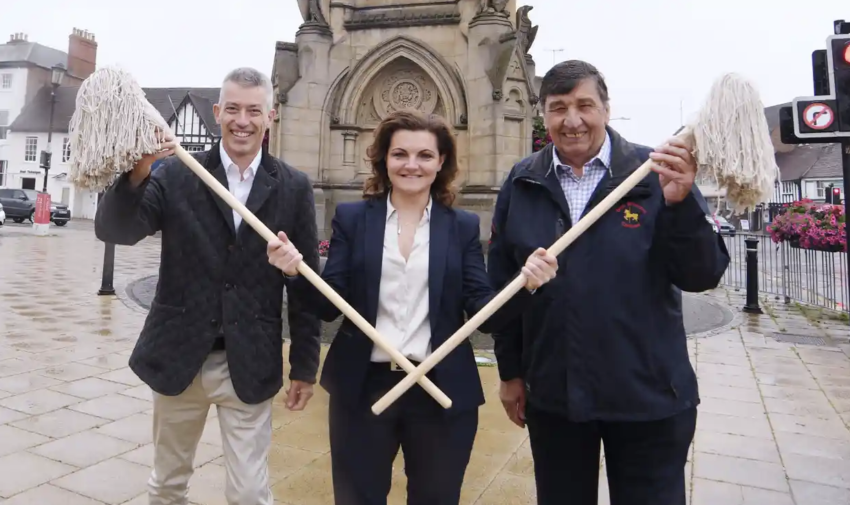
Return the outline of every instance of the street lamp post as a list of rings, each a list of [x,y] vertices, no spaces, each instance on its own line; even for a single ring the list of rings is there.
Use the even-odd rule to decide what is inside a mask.
[[[51,144],[52,140],[52,134],[54,114],[56,99],[56,90],[63,82],[66,71],[63,65],[59,64],[52,68],[51,82],[52,86],[51,95],[51,103],[48,129],[47,150],[50,154],[52,159],[52,148]],[[48,174],[51,162],[48,162],[45,171],[43,183],[43,192],[47,192]]]
[[[51,83],[50,111],[49,116],[47,145],[47,149],[41,153],[41,167],[44,171],[42,194],[37,195],[36,210],[33,220],[33,224],[36,234],[45,235],[49,229],[50,217],[50,197],[48,191],[48,177],[52,162],[52,133],[57,89],[63,82],[66,72],[65,66],[58,64],[52,68]]]

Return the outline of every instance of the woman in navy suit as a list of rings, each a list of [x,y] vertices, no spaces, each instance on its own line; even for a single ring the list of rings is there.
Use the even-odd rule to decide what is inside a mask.
[[[366,182],[363,201],[338,204],[332,223],[332,236],[322,278],[404,355],[417,365],[465,323],[464,312],[470,318],[496,295],[487,278],[477,214],[451,207],[455,196],[451,186],[458,172],[456,147],[453,133],[443,118],[407,111],[392,113],[376,129],[374,142],[367,153],[372,166],[372,177]],[[479,407],[485,400],[471,344],[466,340],[429,372],[428,377],[454,401],[451,409],[444,409],[417,384],[378,417],[369,408],[407,374],[346,318],[342,323],[326,357],[320,383],[330,394],[329,423],[335,505],[385,505],[391,487],[392,467],[400,446],[403,450],[409,505],[457,505],[477,429]],[[488,334],[520,313],[534,290],[555,276],[557,260],[541,248],[530,256],[523,270],[529,280],[526,286],[478,329]],[[296,275],[301,256],[281,232],[279,241],[269,243],[269,261],[288,275]],[[314,311],[325,321],[334,321],[341,312],[315,289]]]

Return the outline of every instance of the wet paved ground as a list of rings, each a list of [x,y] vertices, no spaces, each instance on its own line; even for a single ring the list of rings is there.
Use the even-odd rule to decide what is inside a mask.
[[[90,223],[74,222],[48,237],[33,237],[28,226],[8,225],[0,230],[0,505],[43,504],[53,505],[146,504],[144,489],[152,457],[150,392],[127,367],[127,359],[146,312],[123,293],[132,280],[157,273],[159,239],[148,239],[134,248],[117,247],[115,284],[120,297],[98,297],[103,245],[94,239]],[[845,505],[850,502],[850,336],[846,322],[824,319],[812,324],[794,305],[766,304],[764,316],[742,315],[742,294],[720,290],[696,297],[735,308],[735,320],[721,331],[688,341],[703,397],[697,431],[686,471],[691,505]],[[481,376],[487,395],[472,460],[465,480],[462,504],[535,504],[532,465],[526,432],[509,425],[498,403],[496,368],[481,367]],[[332,503],[327,433],[327,396],[319,389],[306,412],[294,414],[284,409],[281,398],[276,399],[271,473],[279,505],[323,505]],[[221,444],[213,410],[198,451],[190,495],[193,504],[224,505]],[[404,504],[403,464],[396,469],[390,504]],[[603,460],[599,504],[608,504]],[[793,340],[813,342],[823,345],[797,344],[778,339]]]

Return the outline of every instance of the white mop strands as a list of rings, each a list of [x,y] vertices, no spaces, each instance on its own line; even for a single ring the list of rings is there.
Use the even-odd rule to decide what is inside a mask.
[[[105,67],[95,71],[82,84],[76,97],[76,107],[69,124],[70,144],[72,159],[69,175],[71,181],[75,186],[101,192],[122,172],[130,171],[138,160],[144,155],[158,151],[159,145],[156,135],[156,129],[168,128],[161,116],[146,99],[143,90],[129,73],[117,67]]]
[[[779,174],[762,101],[755,86],[738,74],[729,73],[716,80],[691,129],[695,142],[695,155],[699,171],[709,170],[719,187],[726,190],[726,199],[734,213],[739,214],[769,200],[773,193],[775,181]]]

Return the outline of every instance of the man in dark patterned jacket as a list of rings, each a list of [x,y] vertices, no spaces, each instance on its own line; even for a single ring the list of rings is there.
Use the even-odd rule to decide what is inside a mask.
[[[282,333],[283,289],[287,290],[291,343],[287,407],[301,411],[311,397],[319,363],[319,323],[301,304],[306,281],[301,277],[286,278],[266,260],[266,242],[174,155],[174,138],[166,133],[160,153],[141,159],[131,172],[122,175],[105,194],[99,206],[95,222],[96,237],[106,242],[130,246],[157,232],[163,233],[159,282],[151,309],[130,359],[130,367],[153,391],[154,468],[149,481],[150,505],[186,505],[188,482],[193,472],[193,457],[211,405],[217,406],[227,472],[226,497],[230,505],[272,505],[267,465],[271,436],[272,399],[283,386]],[[272,230],[285,232],[312,269],[318,270],[317,233],[312,185],[304,174],[270,155],[263,147],[263,135],[274,116],[270,79],[254,69],[244,68],[232,71],[223,82],[220,99],[213,109],[222,129],[222,141],[207,152],[192,154],[238,199]],[[164,160],[152,175],[150,168],[156,160]]]

